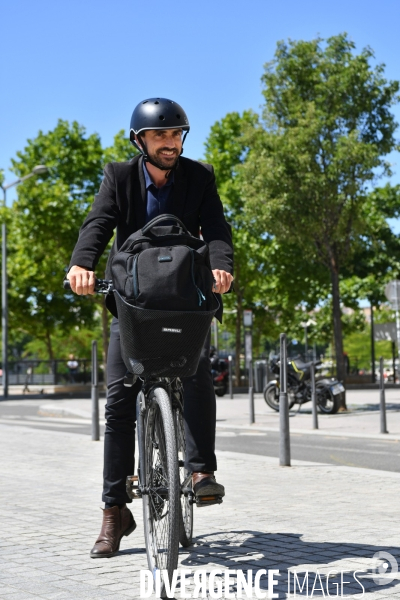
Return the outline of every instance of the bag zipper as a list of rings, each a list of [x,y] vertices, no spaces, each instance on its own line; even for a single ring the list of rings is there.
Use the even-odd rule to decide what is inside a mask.
[[[123,249],[124,244],[127,242],[127,239],[118,251],[119,252],[126,252],[128,253],[133,250],[136,245],[143,242],[151,242],[151,238],[142,236],[133,241],[128,247]],[[167,246],[169,244],[176,245],[172,243],[176,241],[176,236],[168,235],[163,237],[168,242]],[[178,244],[181,245],[185,245],[183,244]]]
[[[194,250],[191,248],[187,246],[191,253],[192,267],[192,280],[197,292],[199,300],[199,306],[201,306],[202,302],[206,300],[206,298],[198,286],[196,285],[194,271]]]
[[[132,271],[133,279],[133,290],[135,299],[138,299],[137,298],[139,294],[138,273],[138,266],[137,268],[138,258],[140,253],[136,254],[134,259]]]

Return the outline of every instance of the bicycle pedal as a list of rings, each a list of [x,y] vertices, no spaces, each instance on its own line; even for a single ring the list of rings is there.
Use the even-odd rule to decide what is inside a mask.
[[[199,507],[209,506],[215,504],[221,504],[223,501],[222,496],[218,495],[210,495],[208,496],[196,496],[195,499],[196,506]]]
[[[142,496],[141,492],[138,486],[138,476],[128,476],[126,479],[126,491],[128,496],[132,499],[140,499]]]

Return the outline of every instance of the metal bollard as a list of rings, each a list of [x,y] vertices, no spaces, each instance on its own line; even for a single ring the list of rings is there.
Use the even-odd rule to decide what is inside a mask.
[[[229,378],[229,391],[230,399],[233,399],[233,387],[232,368],[232,355],[229,355],[228,358]]]
[[[92,341],[92,384],[91,388],[92,410],[92,441],[99,441],[100,439],[99,410],[99,401],[98,378],[97,348],[97,341]]]
[[[279,405],[280,427],[280,466],[291,466],[290,455],[290,442],[289,419],[289,412],[287,390],[287,355],[286,334],[280,334],[280,384]]]
[[[318,429],[318,419],[317,408],[316,393],[315,370],[315,363],[312,363],[311,368],[310,366],[311,382],[311,394],[312,410],[313,430]]]
[[[249,402],[250,424],[254,424],[255,420],[254,404],[253,379],[253,363],[252,359],[249,359],[248,363],[249,367]]]
[[[384,378],[384,372],[383,357],[380,357],[380,433],[386,434],[388,433],[387,429],[386,414],[385,393]]]

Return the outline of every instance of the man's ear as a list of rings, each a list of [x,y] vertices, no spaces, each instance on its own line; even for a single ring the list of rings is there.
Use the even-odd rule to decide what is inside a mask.
[[[141,133],[140,131],[140,137],[141,137],[144,144],[145,144],[146,131],[142,131]],[[135,134],[135,138],[137,143],[143,151],[143,149],[144,149],[141,143],[140,144],[139,136]]]
[[[137,135],[135,133],[134,138],[135,140],[137,145],[142,149],[143,149],[139,139]],[[143,137],[143,134],[142,135]]]
[[[142,145],[141,145],[137,134],[135,134],[131,129],[130,136],[130,142],[134,145],[138,145],[142,150]],[[141,134],[143,138],[144,137],[144,133],[146,132],[144,132]]]

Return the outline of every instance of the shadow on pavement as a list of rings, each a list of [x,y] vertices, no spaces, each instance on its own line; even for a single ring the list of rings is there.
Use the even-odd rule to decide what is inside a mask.
[[[194,546],[188,549],[190,555],[182,560],[181,567],[192,570],[202,568],[207,570],[216,569],[243,570],[245,574],[251,568],[253,581],[257,570],[279,569],[278,585],[274,588],[274,592],[288,593],[288,574],[290,570],[290,594],[294,595],[294,571],[297,575],[296,594],[303,595],[328,596],[328,591],[333,597],[341,595],[341,585],[343,596],[361,596],[364,587],[366,593],[381,592],[382,596],[399,583],[397,566],[400,562],[400,548],[396,547],[341,543],[326,543],[303,541],[301,535],[285,533],[267,533],[249,530],[238,530],[230,532],[223,531],[193,538]],[[268,586],[267,577],[263,576],[260,581],[260,588],[266,590]],[[330,570],[329,585],[327,590],[327,576]],[[308,570],[308,581],[304,584],[305,575]],[[387,566],[385,575],[383,572],[385,563]],[[298,587],[304,585],[302,593]],[[230,591],[236,591],[234,585]],[[354,567],[348,566],[353,561]],[[359,582],[354,577],[354,571]]]
[[[129,555],[142,554],[146,554],[146,549],[144,548],[130,548],[132,549],[119,550],[117,554],[115,556],[117,557],[123,555]]]

